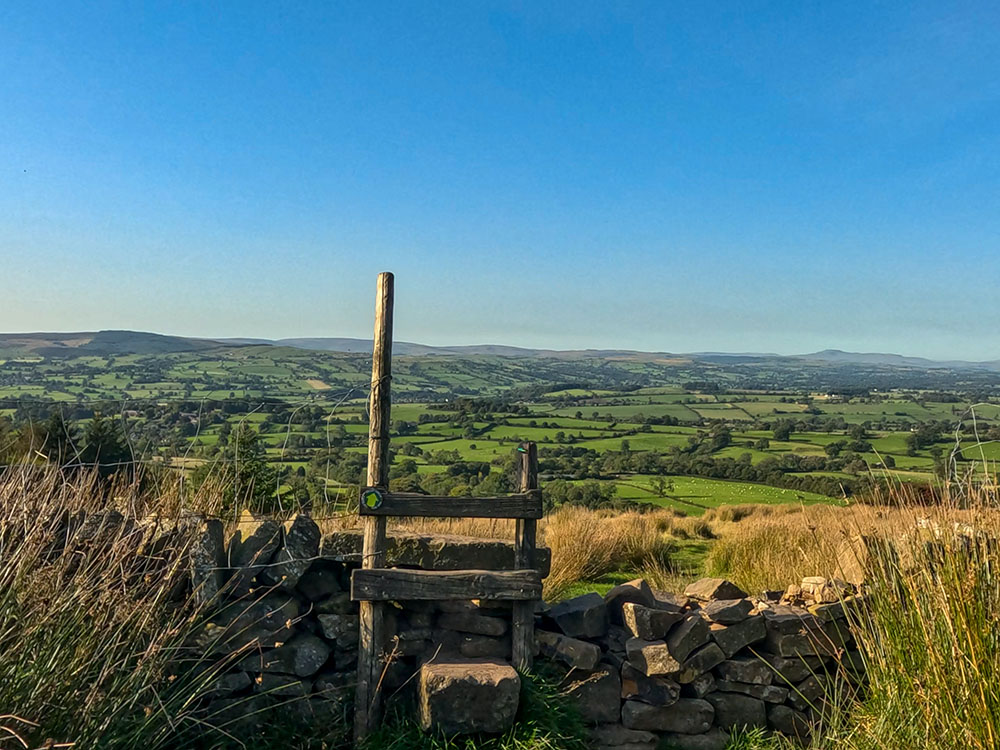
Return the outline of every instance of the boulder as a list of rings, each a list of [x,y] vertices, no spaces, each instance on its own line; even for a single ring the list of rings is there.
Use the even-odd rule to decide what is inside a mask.
[[[720,647],[725,655],[730,658],[749,645],[760,642],[766,638],[767,632],[764,619],[759,616],[752,616],[740,623],[727,626],[713,623],[710,627],[710,636]]]
[[[479,660],[434,662],[424,664],[420,670],[418,697],[420,723],[424,730],[438,731],[447,735],[503,732],[512,726],[516,715],[519,699],[520,679],[513,667],[499,660]]]
[[[639,701],[629,700],[622,705],[622,722],[625,728],[658,732],[672,732],[682,734],[700,734],[708,731],[712,725],[714,714],[714,707],[705,700],[695,699],[680,699],[668,707],[653,706]]]
[[[667,646],[671,655],[680,662],[685,661],[697,649],[707,644],[711,639],[711,631],[705,620],[696,614],[689,614],[686,619],[674,627],[666,639]]]
[[[574,638],[582,638],[595,639],[607,635],[609,624],[607,608],[604,598],[595,593],[589,593],[559,603],[553,606],[548,615],[556,624],[564,635]]]
[[[549,659],[558,661],[571,667],[588,671],[595,669],[601,658],[601,648],[595,644],[546,631],[536,630],[535,640],[541,654]]]
[[[606,666],[602,665],[588,673],[575,670],[571,672],[563,686],[563,693],[576,703],[583,719],[588,722],[596,724],[617,722],[620,718],[620,698],[622,687],[618,672]]]
[[[689,585],[685,590],[685,596],[702,601],[723,600],[744,599],[748,597],[747,593],[726,579],[718,578],[704,578]]]
[[[767,726],[767,716],[764,702],[759,699],[737,693],[715,692],[704,698],[715,708],[715,725],[725,729],[737,729]]]
[[[626,644],[627,661],[647,676],[662,675],[675,675],[681,670],[682,664],[670,651],[666,641],[647,641],[633,637]]]
[[[684,618],[684,610],[674,607],[670,609],[654,608],[632,602],[627,602],[622,605],[622,618],[625,627],[634,637],[650,641],[664,639],[672,627]]]
[[[720,599],[707,602],[702,606],[700,611],[703,617],[713,622],[725,625],[731,625],[739,623],[747,619],[753,609],[753,604],[747,599],[740,599],[724,600]]]

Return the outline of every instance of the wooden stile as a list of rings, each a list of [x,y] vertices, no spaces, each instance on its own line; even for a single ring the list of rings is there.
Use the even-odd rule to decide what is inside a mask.
[[[530,669],[534,652],[534,610],[542,592],[541,577],[534,564],[537,519],[542,518],[542,498],[538,483],[537,448],[533,442],[520,445],[520,492],[506,497],[439,497],[389,492],[390,391],[394,276],[383,272],[378,278],[375,317],[371,388],[367,486],[361,493],[359,508],[363,524],[362,568],[353,572],[351,586],[352,599],[359,601],[360,615],[358,665],[354,728],[356,746],[380,724],[380,684],[385,662],[382,646],[386,641],[384,630],[384,609],[386,601],[477,599],[512,601],[512,646],[515,668]],[[515,571],[432,571],[385,568],[386,518],[391,517],[467,517],[516,519]]]

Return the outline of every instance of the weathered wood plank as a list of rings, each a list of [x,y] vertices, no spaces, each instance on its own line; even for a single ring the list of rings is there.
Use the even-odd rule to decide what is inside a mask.
[[[372,486],[387,488],[389,479],[389,454],[391,398],[390,393],[394,290],[394,276],[390,273],[380,273],[378,279],[376,296],[370,406],[370,417],[367,483]],[[384,666],[381,645],[384,641],[384,603],[367,601],[359,605],[359,637],[358,672],[355,702],[355,739],[357,744],[379,725],[381,702],[378,688]],[[386,521],[384,517],[369,516],[363,519],[362,567],[368,569],[380,568],[384,563],[386,544]]]
[[[351,583],[352,600],[363,601],[453,600],[479,598],[509,601],[535,600],[540,598],[542,585],[538,572],[533,570],[505,571],[431,571],[388,568],[371,570],[363,569],[353,571]]]
[[[534,602],[530,601],[514,602],[512,613],[512,659],[514,667],[521,670],[529,670],[533,664],[534,646]],[[518,569],[533,569],[536,544],[536,520],[532,518],[519,518],[516,526],[514,567]],[[519,448],[519,488],[522,493],[533,493],[538,491],[538,471],[537,448],[536,443],[524,443]]]
[[[493,518],[538,519],[542,517],[542,505],[541,492],[537,489],[529,492],[507,496],[487,497],[469,497],[429,496],[420,494],[379,492],[382,501],[375,508],[365,502],[366,495],[376,488],[369,487],[361,490],[360,514],[365,516],[468,518]]]

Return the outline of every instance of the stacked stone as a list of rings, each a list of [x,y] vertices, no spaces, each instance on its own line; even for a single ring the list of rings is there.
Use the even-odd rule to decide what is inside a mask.
[[[265,705],[297,699],[287,705],[307,718],[345,712],[355,684],[359,633],[358,606],[349,595],[351,572],[361,564],[361,534],[352,530],[323,535],[314,521],[303,514],[284,524],[245,515],[227,540],[221,521],[200,519],[201,531],[190,552],[192,597],[214,613],[191,641],[202,664],[226,664],[226,668],[214,680],[205,714],[229,719],[267,715],[256,710]],[[383,693],[416,708],[422,681],[414,679],[424,664],[480,660],[482,675],[495,673],[505,695],[511,692],[510,672],[499,669],[511,656],[511,604],[480,601],[390,602],[385,610],[387,667],[381,682]],[[513,567],[513,546],[502,542],[445,535],[395,533],[388,536],[387,565],[431,569],[504,569]],[[491,731],[492,723],[448,709],[435,714],[451,718],[433,723],[459,732],[461,727]],[[443,667],[435,690],[447,708],[448,695],[467,698],[466,688],[450,691],[455,676]],[[512,710],[491,710],[490,721],[507,726],[514,720]],[[542,570],[548,572],[548,549],[538,549]]]
[[[835,686],[857,687],[862,680],[860,655],[854,650],[846,618],[852,595],[842,589],[837,601],[823,601],[839,583],[807,578],[797,592],[809,591],[813,600],[807,607],[790,604],[781,596],[753,599],[726,579],[704,579],[688,587],[683,596],[652,590],[641,578],[614,588],[604,597],[591,593],[553,606],[535,634],[541,655],[567,668],[566,692],[576,699],[585,718],[592,726],[592,742],[598,749],[651,750],[662,742],[679,750],[725,749],[732,731],[746,727],[761,727],[805,739],[821,715],[823,705]]]
[[[255,721],[266,721],[267,714],[259,709],[282,702],[305,719],[345,717],[356,677],[359,618],[357,605],[351,601],[349,592],[350,566],[340,561],[320,558],[320,530],[315,522],[303,514],[286,523],[243,517],[232,536],[225,540],[221,521],[204,520],[202,533],[191,551],[193,596],[214,613],[191,640],[198,653],[200,670],[211,664],[214,676],[204,713],[214,724],[236,720],[235,731],[249,730]]]

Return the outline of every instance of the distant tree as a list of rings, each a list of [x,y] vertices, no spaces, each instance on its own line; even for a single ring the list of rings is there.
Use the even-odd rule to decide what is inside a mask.
[[[117,422],[111,419],[104,417],[96,411],[84,430],[83,447],[80,453],[82,463],[97,465],[100,473],[107,475],[121,468],[123,463],[130,459],[131,455]]]
[[[788,441],[794,429],[793,423],[789,420],[782,420],[774,425],[773,430],[773,436],[775,440],[782,441]]]

